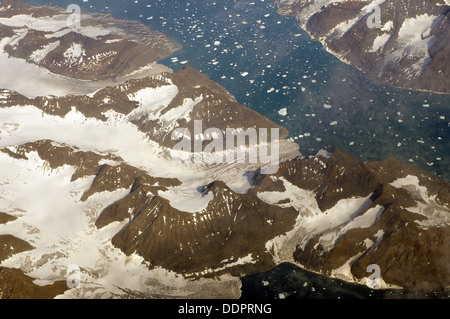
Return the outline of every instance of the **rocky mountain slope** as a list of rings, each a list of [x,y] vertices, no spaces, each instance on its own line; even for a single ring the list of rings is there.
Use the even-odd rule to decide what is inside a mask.
[[[171,70],[156,62],[181,49],[181,45],[160,32],[152,30],[138,21],[121,20],[105,14],[77,12],[61,8],[44,6],[36,7],[24,3],[18,0],[4,0],[0,6],[0,67],[4,75],[0,78],[0,87],[26,93],[27,97],[32,97],[48,95],[63,96],[70,94],[86,94],[108,86],[113,86],[131,79],[142,78]]]
[[[151,30],[137,21],[120,20],[105,14],[94,14],[80,13],[76,20],[71,19],[74,13],[65,9],[52,7],[34,7],[17,0],[7,0],[2,2],[0,9],[0,22],[2,38],[8,37],[9,41],[3,43],[5,52],[11,57],[19,58],[42,67],[56,74],[74,78],[89,80],[98,80],[121,77],[125,76],[142,68],[148,67],[180,49],[180,45],[160,32]],[[72,23],[74,21],[79,21],[79,25]]]
[[[390,0],[382,1],[286,0],[275,0],[281,15],[295,16],[301,28],[306,30],[314,40],[320,41],[324,45],[324,49],[336,56],[341,60],[357,68],[373,79],[392,86],[417,90],[422,90],[448,94],[450,86],[448,58],[450,51],[450,43],[449,2],[444,0],[422,1],[415,0],[401,1]],[[373,11],[376,5],[380,10]],[[376,25],[377,20],[380,24]]]
[[[25,86],[17,92],[7,87],[0,92],[0,297],[5,298],[148,298],[237,298],[240,294],[239,276],[267,270],[286,260],[316,272],[363,284],[368,284],[367,265],[377,264],[381,271],[381,287],[400,287],[413,290],[449,288],[450,185],[415,166],[391,158],[381,162],[365,163],[339,149],[328,147],[314,156],[301,156],[298,145],[286,140],[288,131],[239,103],[228,91],[194,69],[187,67],[175,73],[163,72],[145,77],[138,77],[84,94],[55,96],[47,94],[32,96]],[[174,149],[177,142],[172,133],[176,128],[192,133],[189,142],[203,146],[213,139],[207,133],[194,131],[199,120],[204,129],[215,128],[215,136],[226,135],[228,129],[279,129],[279,139],[257,140],[259,147],[270,147],[279,142],[279,168],[267,175],[264,161],[180,162]],[[15,1],[3,2],[5,16],[11,7],[19,13],[38,10]],[[74,267],[78,269],[79,281],[74,286],[66,284]],[[215,155],[224,157],[230,150],[217,148]],[[191,157],[200,153],[187,151]]]

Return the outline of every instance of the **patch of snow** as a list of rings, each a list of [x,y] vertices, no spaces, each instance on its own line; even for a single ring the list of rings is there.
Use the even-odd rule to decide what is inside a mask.
[[[199,97],[195,98],[195,100],[188,98],[184,100],[182,105],[178,106],[177,108],[173,108],[168,111],[159,117],[160,120],[169,122],[180,119],[185,119],[188,123],[191,119],[192,118],[190,116],[195,106],[200,103],[203,99],[203,95]]]
[[[320,150],[315,156],[321,156],[325,158],[330,158],[333,153],[328,151],[324,149]]]
[[[391,35],[386,33],[384,33],[382,34],[377,36],[374,41],[372,47],[368,52],[375,52],[384,47],[388,40],[390,39]]]
[[[60,45],[60,41],[56,41],[49,44],[43,48],[35,51],[30,55],[30,61],[31,59],[34,63],[39,64],[48,54],[54,50]]]
[[[331,250],[342,236],[347,232],[352,229],[359,228],[367,228],[373,225],[379,218],[384,211],[384,207],[378,205],[369,209],[362,215],[357,216],[346,223],[328,231],[323,235],[319,239],[319,243],[325,251]]]
[[[84,49],[82,45],[77,43],[73,43],[72,46],[67,49],[63,54],[66,59],[66,63],[70,65],[76,64],[81,62],[83,58],[86,54]]]

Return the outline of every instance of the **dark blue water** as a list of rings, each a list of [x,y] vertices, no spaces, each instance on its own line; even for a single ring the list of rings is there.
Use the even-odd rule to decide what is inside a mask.
[[[300,146],[300,151],[305,154],[313,154],[326,145],[335,145],[355,155],[364,161],[381,160],[393,155],[404,161],[416,163],[430,172],[449,180],[450,148],[450,96],[394,88],[371,81],[358,71],[324,51],[320,43],[313,42],[305,32],[297,29],[296,21],[292,18],[279,16],[271,0],[221,0],[216,2],[209,0],[150,0],[146,1],[92,0],[85,2],[69,0],[44,1],[32,0],[30,4],[47,4],[65,7],[73,3],[79,4],[85,11],[110,13],[118,18],[139,20],[154,29],[159,30],[182,43],[184,49],[161,62],[176,71],[186,65],[196,68],[230,91],[240,103],[255,110],[288,129],[292,137]],[[305,272],[291,265],[283,265],[268,273],[243,277],[243,298],[262,297],[277,298],[282,291],[292,298],[352,297],[402,297],[399,292],[376,292]],[[303,288],[304,282],[316,283],[315,293],[308,284]],[[284,117],[277,112],[284,107],[288,114]],[[270,281],[270,286],[261,285],[262,281]]]

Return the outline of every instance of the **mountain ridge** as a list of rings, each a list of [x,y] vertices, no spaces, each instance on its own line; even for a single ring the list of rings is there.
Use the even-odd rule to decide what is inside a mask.
[[[447,2],[440,0],[425,2],[413,0],[400,2],[401,1],[334,1],[274,0],[281,15],[294,16],[297,20],[299,27],[307,31],[313,40],[321,42],[325,49],[342,61],[360,70],[367,76],[375,81],[395,87],[423,91],[428,91],[441,94],[449,94],[450,83],[445,74],[449,72],[446,58],[449,54],[450,49],[448,38],[450,25],[448,18],[450,8]],[[381,21],[380,27],[369,27],[369,19],[377,19]],[[380,9],[376,12],[373,11],[375,7]]]
[[[299,145],[287,140],[287,130],[238,102],[227,90],[191,67],[186,67],[175,73],[161,72],[102,87],[84,94],[42,95],[27,96],[26,92],[5,87],[0,93],[0,296],[22,298],[40,295],[53,298],[202,297],[239,297],[240,276],[269,270],[282,262],[290,262],[317,273],[369,286],[368,265],[378,265],[381,270],[381,288],[400,288],[410,290],[440,290],[449,288],[450,184],[412,164],[407,164],[393,158],[367,163],[336,147],[326,147],[313,156],[303,156],[299,151]],[[261,163],[187,163],[174,161],[172,131],[178,129],[194,130],[195,121],[202,121],[205,128],[213,126],[225,134],[228,128],[271,128],[279,130],[280,155],[278,171],[265,175]],[[80,287],[67,289],[63,285],[68,276],[68,266],[79,265],[81,280]],[[19,10],[41,11],[16,0],[3,1]],[[25,287],[22,294],[11,294],[10,277]],[[2,28],[5,39],[15,35],[13,27]],[[67,34],[75,43],[78,35]],[[104,38],[99,43],[109,47]],[[17,41],[19,48],[27,42]]]

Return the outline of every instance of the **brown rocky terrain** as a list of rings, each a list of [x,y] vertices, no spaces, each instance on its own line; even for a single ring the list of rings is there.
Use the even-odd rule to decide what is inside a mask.
[[[213,182],[202,190],[205,195],[210,193],[214,195],[205,210],[191,214],[174,209],[158,192],[179,184],[176,180],[156,179],[144,172],[124,164],[117,166],[97,165],[102,157],[96,154],[83,152],[47,141],[41,141],[2,151],[24,160],[29,152],[35,151],[54,169],[66,163],[78,167],[72,179],[89,174],[96,176],[91,186],[80,199],[85,200],[92,194],[122,187],[130,190],[127,196],[104,209],[95,224],[101,229],[113,222],[128,222],[112,239],[112,243],[128,255],[137,254],[143,257],[150,267],[162,267],[192,278],[214,277],[229,273],[236,276],[268,270],[277,264],[278,247],[269,244],[276,236],[296,238],[296,247],[286,247],[293,242],[286,240],[281,247],[292,251],[291,262],[297,262],[305,268],[331,276],[342,276],[335,271],[348,262],[354,281],[367,277],[366,267],[371,264],[378,264],[382,270],[382,277],[386,284],[413,290],[443,289],[449,286],[448,252],[450,197],[450,186],[444,181],[427,173],[414,164],[405,164],[393,158],[380,162],[364,163],[340,149],[327,148],[327,157],[319,156],[302,157],[283,163],[275,175],[253,175],[253,187],[245,195],[232,192],[223,182]],[[339,210],[333,210],[341,200],[358,197],[370,199],[341,223],[317,232],[308,233],[303,227],[302,219],[330,213],[339,214]],[[312,191],[318,208],[297,206],[295,197],[287,197],[272,204],[259,195],[268,192],[286,192],[286,181],[301,190]],[[397,186],[394,181],[414,175],[427,190],[426,198],[411,185]],[[372,224],[361,227],[348,227],[358,218],[362,218],[374,208],[380,211]],[[14,240],[14,245],[27,246],[23,249],[33,249],[27,243],[10,236],[1,236],[5,247],[11,244],[6,237]],[[417,213],[412,209],[424,202],[428,208],[425,212]],[[328,236],[335,239],[330,246]],[[17,246],[13,253],[21,251]]]
[[[279,139],[285,139],[288,135],[288,131],[284,128],[269,120],[255,111],[242,105],[226,90],[193,68],[188,66],[175,73],[162,73],[158,75],[129,81],[124,84],[113,87],[107,87],[98,91],[94,94],[81,96],[71,95],[60,97],[49,96],[32,98],[28,98],[16,92],[7,90],[1,90],[0,107],[8,107],[16,105],[34,105],[49,115],[66,116],[76,104],[76,110],[88,117],[107,121],[106,112],[111,110],[122,115],[127,115],[141,106],[139,101],[135,101],[130,97],[142,90],[175,85],[178,91],[173,100],[163,109],[155,105],[148,111],[162,116],[174,109],[181,107],[186,101],[201,98],[201,101],[193,106],[188,117],[175,117],[165,121],[159,118],[149,118],[148,113],[128,118],[141,130],[148,134],[151,139],[169,148],[173,147],[178,141],[172,139],[171,134],[174,128],[180,127],[187,128],[190,132],[194,132],[194,120],[202,120],[203,129],[214,127],[222,130],[225,135],[226,128],[268,128],[268,138],[270,138],[270,128],[279,128]]]
[[[5,224],[10,221],[15,220],[16,218],[12,216],[5,213],[0,212],[0,224]]]
[[[0,235],[0,244],[1,242],[0,251],[0,261],[2,261],[10,257],[14,254],[25,251],[33,249],[33,247],[28,243],[27,242],[15,237],[11,235]]]
[[[369,264],[379,265],[385,287],[394,286],[412,290],[446,289],[450,286],[449,262],[450,200],[450,184],[414,165],[402,163],[394,158],[366,163],[336,147],[328,147],[314,156],[300,156],[297,144],[285,142],[282,161],[277,172],[269,175],[250,165],[244,175],[250,183],[246,189],[237,191],[225,180],[224,175],[242,173],[229,163],[221,167],[204,165],[199,168],[173,164],[168,153],[175,143],[170,134],[175,128],[186,128],[192,132],[195,120],[202,120],[204,128],[215,127],[224,132],[228,128],[279,128],[282,141],[288,136],[287,130],[239,103],[227,90],[192,68],[187,67],[175,73],[163,73],[103,88],[89,95],[43,96],[29,98],[10,90],[0,90],[0,205],[0,298],[52,298],[68,292],[70,296],[103,296],[105,292],[118,296],[174,296],[152,285],[152,280],[183,277],[183,286],[199,280],[213,280],[265,271],[283,262],[292,262],[322,274],[364,284]],[[119,35],[90,38],[74,31],[52,36],[61,46],[47,54],[38,64],[54,72],[82,78],[97,77],[98,70],[106,70],[98,76],[111,77],[137,69],[138,64],[127,65],[126,57],[144,49],[155,50],[154,60],[169,53],[174,47],[168,42],[153,39],[164,36],[142,28],[137,23],[121,21]],[[89,56],[101,53],[105,49],[121,52],[116,58],[105,57],[98,69],[82,69],[86,58],[76,60],[78,73],[68,65],[55,67],[67,50],[81,43]],[[30,29],[16,44],[9,47],[11,55],[26,59],[38,48],[48,45],[48,31]],[[33,7],[14,0],[3,1],[0,18],[24,13],[49,19],[60,14],[61,8]],[[81,262],[84,288],[69,293],[64,279],[68,262]],[[352,17],[361,7],[359,0],[321,9],[322,14],[346,7],[344,17],[331,15],[324,30]],[[185,192],[198,201],[206,200],[204,207],[190,213],[174,206],[175,199],[189,200]],[[90,26],[111,27],[113,17],[92,14],[82,20]],[[281,2],[286,14],[309,8],[304,2]],[[0,34],[10,38],[18,30],[0,23]],[[32,282],[36,279],[54,283],[46,286],[38,286]],[[125,30],[133,34],[125,40],[120,34]],[[85,140],[80,141],[75,135],[87,133]],[[164,47],[152,47],[150,43],[159,43]],[[23,203],[31,198],[38,204]],[[135,152],[138,146],[148,152]],[[95,143],[104,143],[98,150]],[[127,137],[125,144],[118,138]],[[40,278],[31,278],[31,272]]]
[[[308,269],[330,275],[350,259],[352,275],[359,279],[367,276],[366,269],[369,264],[378,264],[382,270],[383,280],[389,284],[410,289],[441,289],[449,287],[448,248],[448,219],[450,200],[447,183],[430,175],[416,166],[402,163],[392,158],[383,162],[365,164],[341,150],[335,150],[331,158],[302,158],[284,163],[275,177],[284,178],[299,188],[314,191],[320,209],[324,212],[342,199],[370,196],[370,205],[361,209],[352,219],[361,216],[374,207],[382,207],[382,213],[370,227],[349,229],[337,239],[330,251],[317,244],[321,237],[337,229],[329,229],[310,238],[304,249],[297,247],[292,258]],[[180,273],[209,275],[229,271],[233,274],[246,273],[257,270],[268,269],[274,265],[274,260],[268,256],[272,252],[264,246],[268,240],[293,229],[296,216],[306,213],[289,207],[289,200],[273,205],[268,205],[259,199],[257,194],[266,190],[284,192],[283,186],[268,177],[263,178],[262,183],[244,195],[234,194],[221,183],[213,183],[209,191],[214,193],[214,199],[201,214],[187,215],[172,208],[166,200],[156,197],[135,218],[132,222],[113,238],[113,243],[128,254],[138,253],[153,265],[173,269]],[[394,162],[397,169],[390,177],[390,181],[412,174],[420,176],[433,191],[429,191],[428,196],[436,196],[436,203],[446,216],[447,223],[424,228],[415,221],[427,220],[424,216],[409,211],[407,207],[414,207],[420,199],[403,188],[397,189],[386,181],[384,168],[389,169]],[[249,254],[254,258],[252,264],[232,270],[224,268],[223,260],[231,261]],[[374,241],[375,245],[367,247],[365,240]],[[350,220],[335,227],[343,229]]]
[[[68,289],[65,281],[57,282],[51,285],[44,286],[40,286],[33,283],[34,279],[24,274],[21,270],[2,267],[0,267],[0,299],[52,299],[59,295]]]
[[[325,49],[336,56],[341,60],[357,68],[373,79],[382,83],[397,87],[418,90],[449,94],[450,81],[448,77],[449,67],[447,59],[450,51],[449,33],[450,27],[448,14],[450,8],[447,1],[441,0],[436,0],[424,2],[419,0],[397,1],[393,0],[383,1],[379,6],[381,27],[368,27],[367,20],[373,18],[370,4],[373,2],[361,1],[317,1],[295,0],[274,0],[281,14],[296,17],[300,27],[308,32],[314,40],[319,41],[323,44]]]
[[[18,40],[6,45],[4,49],[10,56],[23,59],[46,69],[56,74],[72,78],[96,81],[123,77],[140,69],[147,67],[168,56],[180,49],[180,44],[157,31],[151,30],[140,22],[116,19],[110,15],[102,14],[80,14],[80,29],[64,22],[69,20],[71,13],[62,8],[41,6],[36,7],[23,3],[18,0],[4,0],[0,7],[0,33],[2,38],[20,35]],[[55,30],[48,31],[46,27],[39,30],[40,24],[28,26],[26,30],[7,24],[18,16],[28,15],[32,18],[39,20],[47,20],[49,24],[55,23]]]
[[[309,176],[305,178],[300,172],[305,172],[305,167],[297,171],[300,173],[284,175],[288,180],[302,188],[318,190],[317,197],[319,205],[325,209],[341,198],[371,195],[371,204],[367,209],[378,205],[384,209],[376,222],[371,227],[351,229],[337,238],[333,248],[327,250],[321,246],[320,238],[336,230],[329,230],[311,238],[305,248],[297,247],[293,258],[307,268],[329,275],[349,260],[352,274],[359,279],[367,276],[366,267],[371,264],[378,264],[382,270],[383,280],[388,283],[410,289],[443,289],[448,287],[450,276],[448,248],[449,248],[449,233],[448,220],[450,197],[448,193],[449,187],[448,183],[431,175],[413,164],[405,164],[393,158],[380,162],[362,163],[353,167],[333,161],[334,155],[329,159],[322,159],[327,165],[318,175],[328,182],[321,183]],[[391,183],[397,179],[404,178],[409,175],[419,176],[421,185],[427,188],[429,197],[434,197],[435,208],[428,202],[429,210],[438,209],[447,217],[444,224],[437,223],[422,228],[419,221],[428,220],[425,216],[411,212],[408,208],[417,206],[417,202],[425,202],[426,200],[413,189],[392,187]],[[344,191],[337,196],[328,196],[341,186]],[[363,241],[368,238],[376,244],[369,247]],[[345,173],[339,176],[337,172],[345,167]],[[338,157],[342,156],[343,151],[337,151]],[[286,170],[283,166],[281,173]]]

